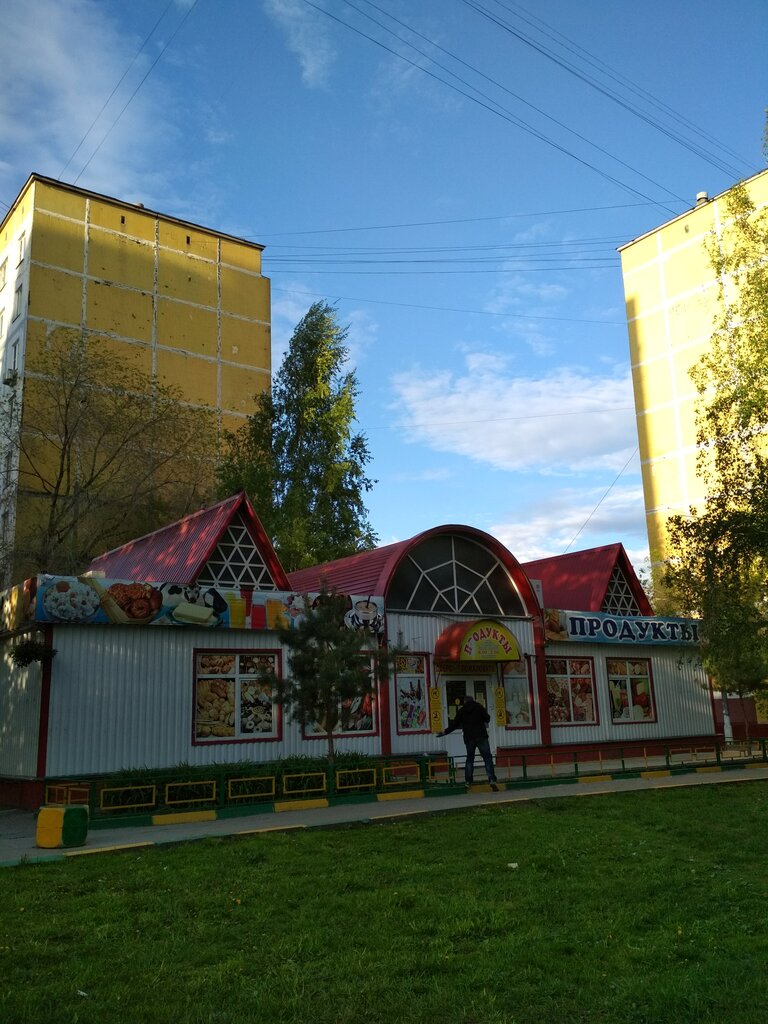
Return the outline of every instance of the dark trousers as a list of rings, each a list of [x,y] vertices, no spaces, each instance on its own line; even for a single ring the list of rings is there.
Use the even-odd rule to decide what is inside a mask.
[[[492,755],[488,738],[479,738],[477,739],[465,739],[466,752],[465,773],[465,780],[468,785],[472,782],[474,771],[475,750],[479,751],[485,766],[489,782],[495,782],[496,778]]]

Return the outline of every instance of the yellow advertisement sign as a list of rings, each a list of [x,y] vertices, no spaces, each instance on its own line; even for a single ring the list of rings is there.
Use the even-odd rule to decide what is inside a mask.
[[[499,686],[494,689],[495,724],[500,727],[506,726],[507,722],[505,691],[503,687]]]
[[[443,727],[442,702],[440,689],[437,687],[430,687],[429,694],[430,727],[432,732],[435,733],[442,731]]]

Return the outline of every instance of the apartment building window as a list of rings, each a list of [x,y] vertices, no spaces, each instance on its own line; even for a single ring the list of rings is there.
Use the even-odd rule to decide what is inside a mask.
[[[18,336],[11,342],[10,355],[10,370],[15,371],[18,369],[18,352],[19,340]]]
[[[0,290],[5,286],[7,278],[7,265],[8,261],[7,258],[0,265]]]
[[[4,327],[4,309],[0,309],[0,336],[2,336]]]
[[[13,454],[11,450],[8,450],[5,455],[4,476],[4,482],[6,487],[10,486],[12,474]]]
[[[20,315],[22,307],[22,302],[23,286],[21,283],[17,288],[15,292],[14,298],[12,319],[16,319]]]
[[[24,231],[19,238],[18,261],[19,265],[23,261],[25,256],[26,250],[26,234]]]

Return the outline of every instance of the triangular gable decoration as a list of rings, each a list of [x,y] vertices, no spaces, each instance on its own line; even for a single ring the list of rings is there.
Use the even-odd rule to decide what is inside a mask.
[[[620,567],[615,565],[607,587],[601,611],[615,615],[634,616],[639,616],[643,614],[638,605],[627,578]]]
[[[198,583],[227,588],[252,587],[256,590],[279,590],[241,514],[237,513],[233,518],[197,579]]]

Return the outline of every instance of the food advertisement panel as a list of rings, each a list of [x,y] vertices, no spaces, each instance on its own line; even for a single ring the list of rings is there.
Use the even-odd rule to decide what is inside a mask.
[[[195,653],[195,716],[194,733],[196,742],[209,742],[248,739],[278,739],[280,732],[280,715],[269,683],[264,681],[263,672],[279,675],[279,658],[277,653],[227,651],[215,650]]]
[[[372,692],[345,699],[339,703],[338,707],[331,715],[320,720],[307,723],[304,729],[304,738],[315,738],[326,737],[329,731],[334,735],[372,735],[376,733],[375,713],[376,701]]]
[[[598,719],[594,688],[594,671],[591,659],[567,658],[547,658],[545,662],[546,670],[547,694],[551,721],[553,725],[576,724],[597,724]]]
[[[505,724],[507,728],[530,728],[533,724],[533,718],[531,694],[531,688],[524,659],[504,664],[503,681],[503,690],[505,709]]]
[[[652,689],[650,660],[633,658],[631,659],[608,659],[606,665],[607,669],[612,718],[614,722],[634,722],[655,721],[656,717]]]
[[[426,732],[430,731],[427,706],[428,692],[426,673],[426,658],[422,655],[403,655],[395,658],[396,688],[397,731],[401,734]]]
[[[43,574],[2,594],[2,616],[5,630],[19,628],[27,622],[66,624],[101,624],[270,630],[295,628],[304,616],[306,608],[316,606],[320,595],[254,590],[250,588],[230,589],[202,584],[187,584],[109,579],[93,576],[56,576]],[[343,623],[347,628],[366,633],[372,648],[384,643],[385,624],[383,598],[347,594],[342,615]]]

